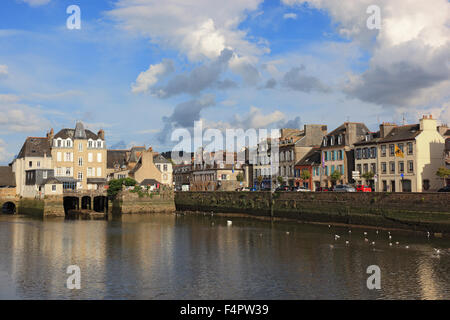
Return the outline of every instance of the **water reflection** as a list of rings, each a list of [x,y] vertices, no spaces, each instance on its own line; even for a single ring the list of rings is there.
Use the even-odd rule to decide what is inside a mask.
[[[227,227],[228,218],[207,215],[191,216],[169,215],[129,215],[110,221],[67,221],[55,219],[40,221],[22,217],[0,216],[0,239],[2,246],[0,253],[0,298],[53,299],[299,299],[450,299],[450,244],[448,240],[427,238],[423,236],[392,233],[394,245],[389,247],[388,232],[362,229],[354,229],[350,235],[347,228],[332,227],[283,222],[262,221],[243,218],[233,218],[233,226]],[[382,290],[369,291],[366,286],[367,267],[373,264],[380,266],[382,274]],[[68,290],[65,286],[67,277],[66,268],[73,263],[81,268],[81,290]],[[363,231],[368,232],[369,243],[364,241]],[[440,248],[441,252],[438,256],[433,248]],[[336,241],[334,234],[338,234],[342,237]]]

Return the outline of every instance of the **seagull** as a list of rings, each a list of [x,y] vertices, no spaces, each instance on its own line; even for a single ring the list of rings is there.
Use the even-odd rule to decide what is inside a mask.
[[[375,245],[375,242],[370,243],[373,245]]]
[[[390,234],[390,232],[388,231],[389,236]]]
[[[364,239],[366,243],[367,242],[370,241],[366,238]]]
[[[378,234],[378,230],[376,230],[376,234]]]
[[[389,236],[389,239],[392,239],[392,236]]]
[[[400,243],[397,241],[396,244],[397,245]]]
[[[440,254],[440,250],[435,248],[434,249],[437,254]]]
[[[289,232],[286,232],[287,235],[289,235]]]
[[[367,235],[367,232],[364,232],[364,235]]]
[[[332,245],[330,245],[330,249],[333,249],[335,247]]]
[[[344,242],[348,245],[349,243],[349,241]]]
[[[349,230],[348,233],[351,233],[353,231]]]
[[[332,226],[328,225],[329,228]]]
[[[409,248],[408,244],[407,246],[405,246],[406,249],[410,249]]]
[[[339,235],[335,235],[335,240],[337,240],[341,237]]]
[[[392,246],[392,243],[389,243],[389,246]]]
[[[430,232],[427,232],[427,236],[429,239],[430,236]]]

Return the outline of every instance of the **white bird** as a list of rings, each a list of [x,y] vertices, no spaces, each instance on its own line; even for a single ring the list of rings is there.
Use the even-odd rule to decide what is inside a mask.
[[[405,246],[406,249],[409,249],[409,246]]]
[[[335,240],[337,240],[341,237],[339,235],[335,235]]]
[[[378,230],[376,230],[376,234],[378,234]]]
[[[349,241],[344,242],[348,245],[349,243]]]
[[[390,234],[390,232],[388,231],[389,236]]]
[[[397,241],[396,244],[397,245],[400,243]]]
[[[232,221],[228,220],[227,221],[227,226],[231,226],[232,225]]]
[[[427,236],[429,239],[430,236],[430,232],[427,232]]]
[[[328,225],[329,228],[332,226]]]
[[[211,225],[214,226],[214,222],[213,221]]]
[[[289,232],[286,232],[287,235],[289,235]]]
[[[366,238],[363,240],[366,242],[370,241]]]
[[[348,233],[352,233],[351,229],[350,231],[349,229]]]
[[[440,250],[435,248],[434,249],[437,254],[441,253],[440,252]]]
[[[364,235],[367,235],[367,232],[364,232]]]
[[[389,246],[392,246],[392,243],[389,243]]]
[[[389,239],[392,239],[392,236],[389,236]]]
[[[375,242],[370,243],[373,245],[375,245]]]
[[[333,249],[335,247],[332,245],[330,245],[330,248]]]

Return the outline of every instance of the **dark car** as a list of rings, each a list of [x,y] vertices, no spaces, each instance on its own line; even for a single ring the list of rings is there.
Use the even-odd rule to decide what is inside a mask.
[[[286,185],[284,185],[277,187],[275,190],[276,192],[281,191],[290,191],[291,189],[290,187]]]
[[[442,188],[437,191],[439,192],[450,192],[450,185],[446,185],[448,186]]]
[[[333,187],[333,191],[336,192],[356,192],[356,189],[354,187],[347,185],[336,185]]]

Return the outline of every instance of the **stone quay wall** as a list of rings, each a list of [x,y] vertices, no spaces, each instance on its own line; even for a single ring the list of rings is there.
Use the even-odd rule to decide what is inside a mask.
[[[193,211],[223,213],[235,213],[266,217],[293,219],[308,222],[338,223],[426,231],[450,234],[450,193],[346,193],[324,192],[279,192],[271,194],[271,192],[175,192],[175,203],[177,211]]]
[[[155,194],[151,193],[140,196],[136,193],[134,193],[127,191],[122,191],[117,197],[115,201],[111,204],[113,214],[155,213],[174,212],[175,210],[174,195],[173,191],[165,191],[160,194]]]

